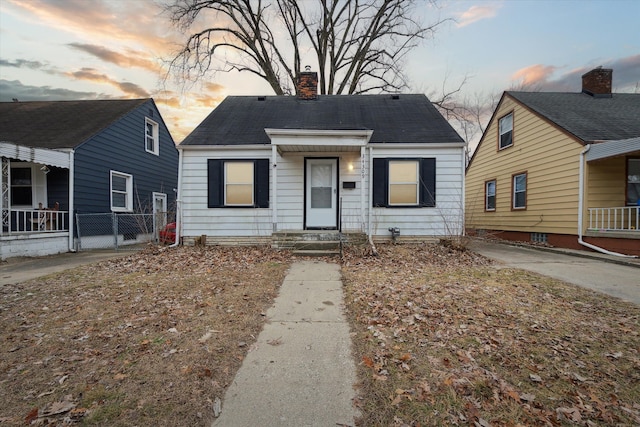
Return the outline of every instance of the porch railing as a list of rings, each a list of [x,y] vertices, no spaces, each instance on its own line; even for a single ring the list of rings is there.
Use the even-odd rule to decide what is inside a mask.
[[[0,231],[0,235],[5,234],[42,233],[51,233],[68,231],[68,212],[64,211],[29,209],[12,209],[9,213],[9,223],[4,225]]]
[[[640,232],[640,206],[635,206],[631,207],[590,208],[588,208],[589,216],[589,230],[614,231],[636,231]]]

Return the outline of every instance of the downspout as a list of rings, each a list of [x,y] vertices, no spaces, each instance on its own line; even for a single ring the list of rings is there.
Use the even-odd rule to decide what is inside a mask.
[[[74,150],[69,150],[69,163],[70,161],[69,170],[69,204],[68,209],[69,227],[69,231],[68,244],[70,252],[76,252],[74,241],[74,212],[75,208],[74,203],[75,198],[74,191],[74,183],[75,181],[74,176],[75,172],[74,163]]]
[[[183,158],[183,150],[178,150],[179,155],[178,172],[178,186],[176,198],[176,235],[175,242],[168,247],[173,248],[179,245],[180,240],[181,220],[182,208],[181,210],[182,180]]]
[[[583,219],[584,188],[584,172],[585,154],[590,150],[590,144],[587,144],[584,150],[580,153],[579,176],[579,190],[578,213],[578,243],[595,251],[609,255],[630,258],[637,258],[637,256],[623,254],[611,251],[608,250],[583,241],[582,237]]]

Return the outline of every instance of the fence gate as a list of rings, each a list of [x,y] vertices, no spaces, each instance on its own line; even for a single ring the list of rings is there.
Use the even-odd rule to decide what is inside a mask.
[[[137,250],[136,245],[156,241],[161,224],[156,225],[157,214],[126,214],[105,213],[101,214],[76,214],[76,227],[78,243],[78,250],[95,249]]]

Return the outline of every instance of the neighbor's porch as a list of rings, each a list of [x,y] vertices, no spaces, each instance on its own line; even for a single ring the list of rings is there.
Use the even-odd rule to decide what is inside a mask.
[[[72,153],[45,149],[26,147],[4,142],[0,144],[1,175],[0,184],[0,206],[2,225],[0,229],[0,239],[2,243],[1,258],[16,256],[38,256],[68,251],[72,242],[69,232],[72,228],[73,219],[69,216],[69,208],[72,204],[72,190],[71,171]]]
[[[626,140],[606,142],[592,145],[586,155],[587,167],[586,216],[585,221],[586,235],[596,237],[603,237],[640,239],[640,137]]]

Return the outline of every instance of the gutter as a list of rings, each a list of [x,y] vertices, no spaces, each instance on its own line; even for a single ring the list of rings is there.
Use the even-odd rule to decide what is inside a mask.
[[[178,186],[176,200],[176,233],[175,242],[167,247],[173,248],[178,246],[180,241],[181,219],[181,202],[182,202],[180,198],[182,193],[182,180],[183,158],[183,152],[180,150],[178,150],[179,155],[178,174]]]
[[[623,254],[605,249],[583,241],[582,236],[583,221],[584,185],[584,171],[585,155],[591,147],[591,145],[587,144],[584,150],[580,153],[579,176],[579,190],[578,213],[578,243],[586,247],[598,252],[609,255],[628,258],[637,258],[637,256]]]

